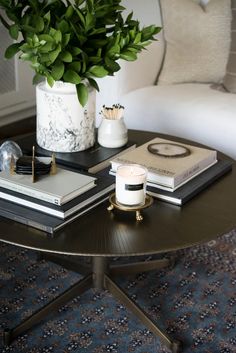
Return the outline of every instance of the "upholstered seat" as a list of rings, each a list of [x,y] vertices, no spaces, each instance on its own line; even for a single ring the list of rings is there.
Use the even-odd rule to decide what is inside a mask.
[[[101,80],[100,85],[101,91],[97,98],[97,112],[103,104],[122,103],[125,107],[125,121],[128,128],[139,129],[161,132],[195,140],[198,142],[208,145],[225,153],[236,159],[236,94],[225,92],[219,85],[208,83],[185,83],[162,85],[156,84],[158,75],[161,69],[165,51],[164,30],[159,34],[158,41],[148,47],[146,51],[142,53],[137,61],[133,62],[122,62],[122,68],[115,77],[110,77]],[[157,0],[149,0],[145,5],[145,14],[144,23],[154,23],[162,26],[161,21],[159,3]],[[137,0],[131,0],[124,3],[132,8],[137,18],[142,17],[143,1]]]

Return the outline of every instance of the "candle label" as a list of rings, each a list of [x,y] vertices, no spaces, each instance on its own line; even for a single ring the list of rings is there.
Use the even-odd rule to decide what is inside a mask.
[[[140,184],[131,185],[129,184],[125,184],[125,190],[134,191],[140,190],[144,189],[144,184],[142,183]]]

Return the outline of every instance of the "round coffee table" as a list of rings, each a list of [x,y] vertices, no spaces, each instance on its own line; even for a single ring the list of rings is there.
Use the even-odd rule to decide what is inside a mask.
[[[174,353],[181,352],[181,343],[171,339],[167,334],[160,330],[156,324],[113,280],[113,276],[147,271],[165,266],[173,265],[173,256],[148,262],[140,262],[119,266],[111,265],[109,259],[114,256],[132,256],[163,253],[170,253],[176,250],[192,246],[210,240],[231,230],[236,227],[236,172],[234,164],[233,170],[206,189],[182,207],[155,200],[152,206],[142,211],[144,218],[142,222],[137,221],[132,213],[116,210],[112,212],[106,211],[109,202],[102,204],[56,233],[55,237],[51,238],[45,233],[1,217],[0,241],[40,251],[49,259],[57,262],[69,268],[85,274],[85,277],[47,305],[14,328],[6,331],[4,336],[6,344],[44,318],[46,314],[58,308],[74,297],[79,295],[91,287],[102,289],[107,289],[120,300],[141,319],[144,324]],[[131,131],[129,138],[139,144],[145,143],[158,135],[147,132]],[[80,263],[77,256],[91,257],[91,264]],[[184,140],[163,135],[158,136],[184,142]],[[219,157],[228,158],[226,157],[219,153]]]

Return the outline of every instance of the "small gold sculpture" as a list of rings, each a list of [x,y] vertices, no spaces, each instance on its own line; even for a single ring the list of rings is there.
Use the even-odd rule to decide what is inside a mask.
[[[35,146],[33,146],[32,149],[32,156],[26,156],[24,155],[17,160],[15,163],[14,158],[12,155],[10,166],[10,173],[13,174],[32,175],[32,180],[33,184],[35,182],[37,177],[40,176],[48,174],[53,175],[55,175],[57,171],[56,161],[55,157],[55,153],[52,153],[52,158],[50,163],[45,163],[35,156]]]

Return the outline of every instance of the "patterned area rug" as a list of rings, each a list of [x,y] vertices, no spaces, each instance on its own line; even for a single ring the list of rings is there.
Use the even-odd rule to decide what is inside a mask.
[[[118,279],[119,284],[139,305],[145,309],[153,319],[175,339],[181,339],[184,343],[183,353],[236,353],[236,230],[211,242],[185,250],[176,252],[177,262],[174,268],[151,272]],[[67,353],[71,352],[90,353],[123,353],[127,352],[142,353],[161,353],[168,352],[154,335],[143,326],[138,320],[107,292],[93,290],[89,291],[59,309],[57,313],[51,315],[45,321],[17,339],[8,347],[4,347],[0,336],[0,353],[10,352],[15,353]],[[0,243],[0,327],[1,333],[5,327],[12,327],[77,281],[80,276],[57,265],[43,260],[38,261],[36,252]],[[125,259],[112,259],[118,262]]]

